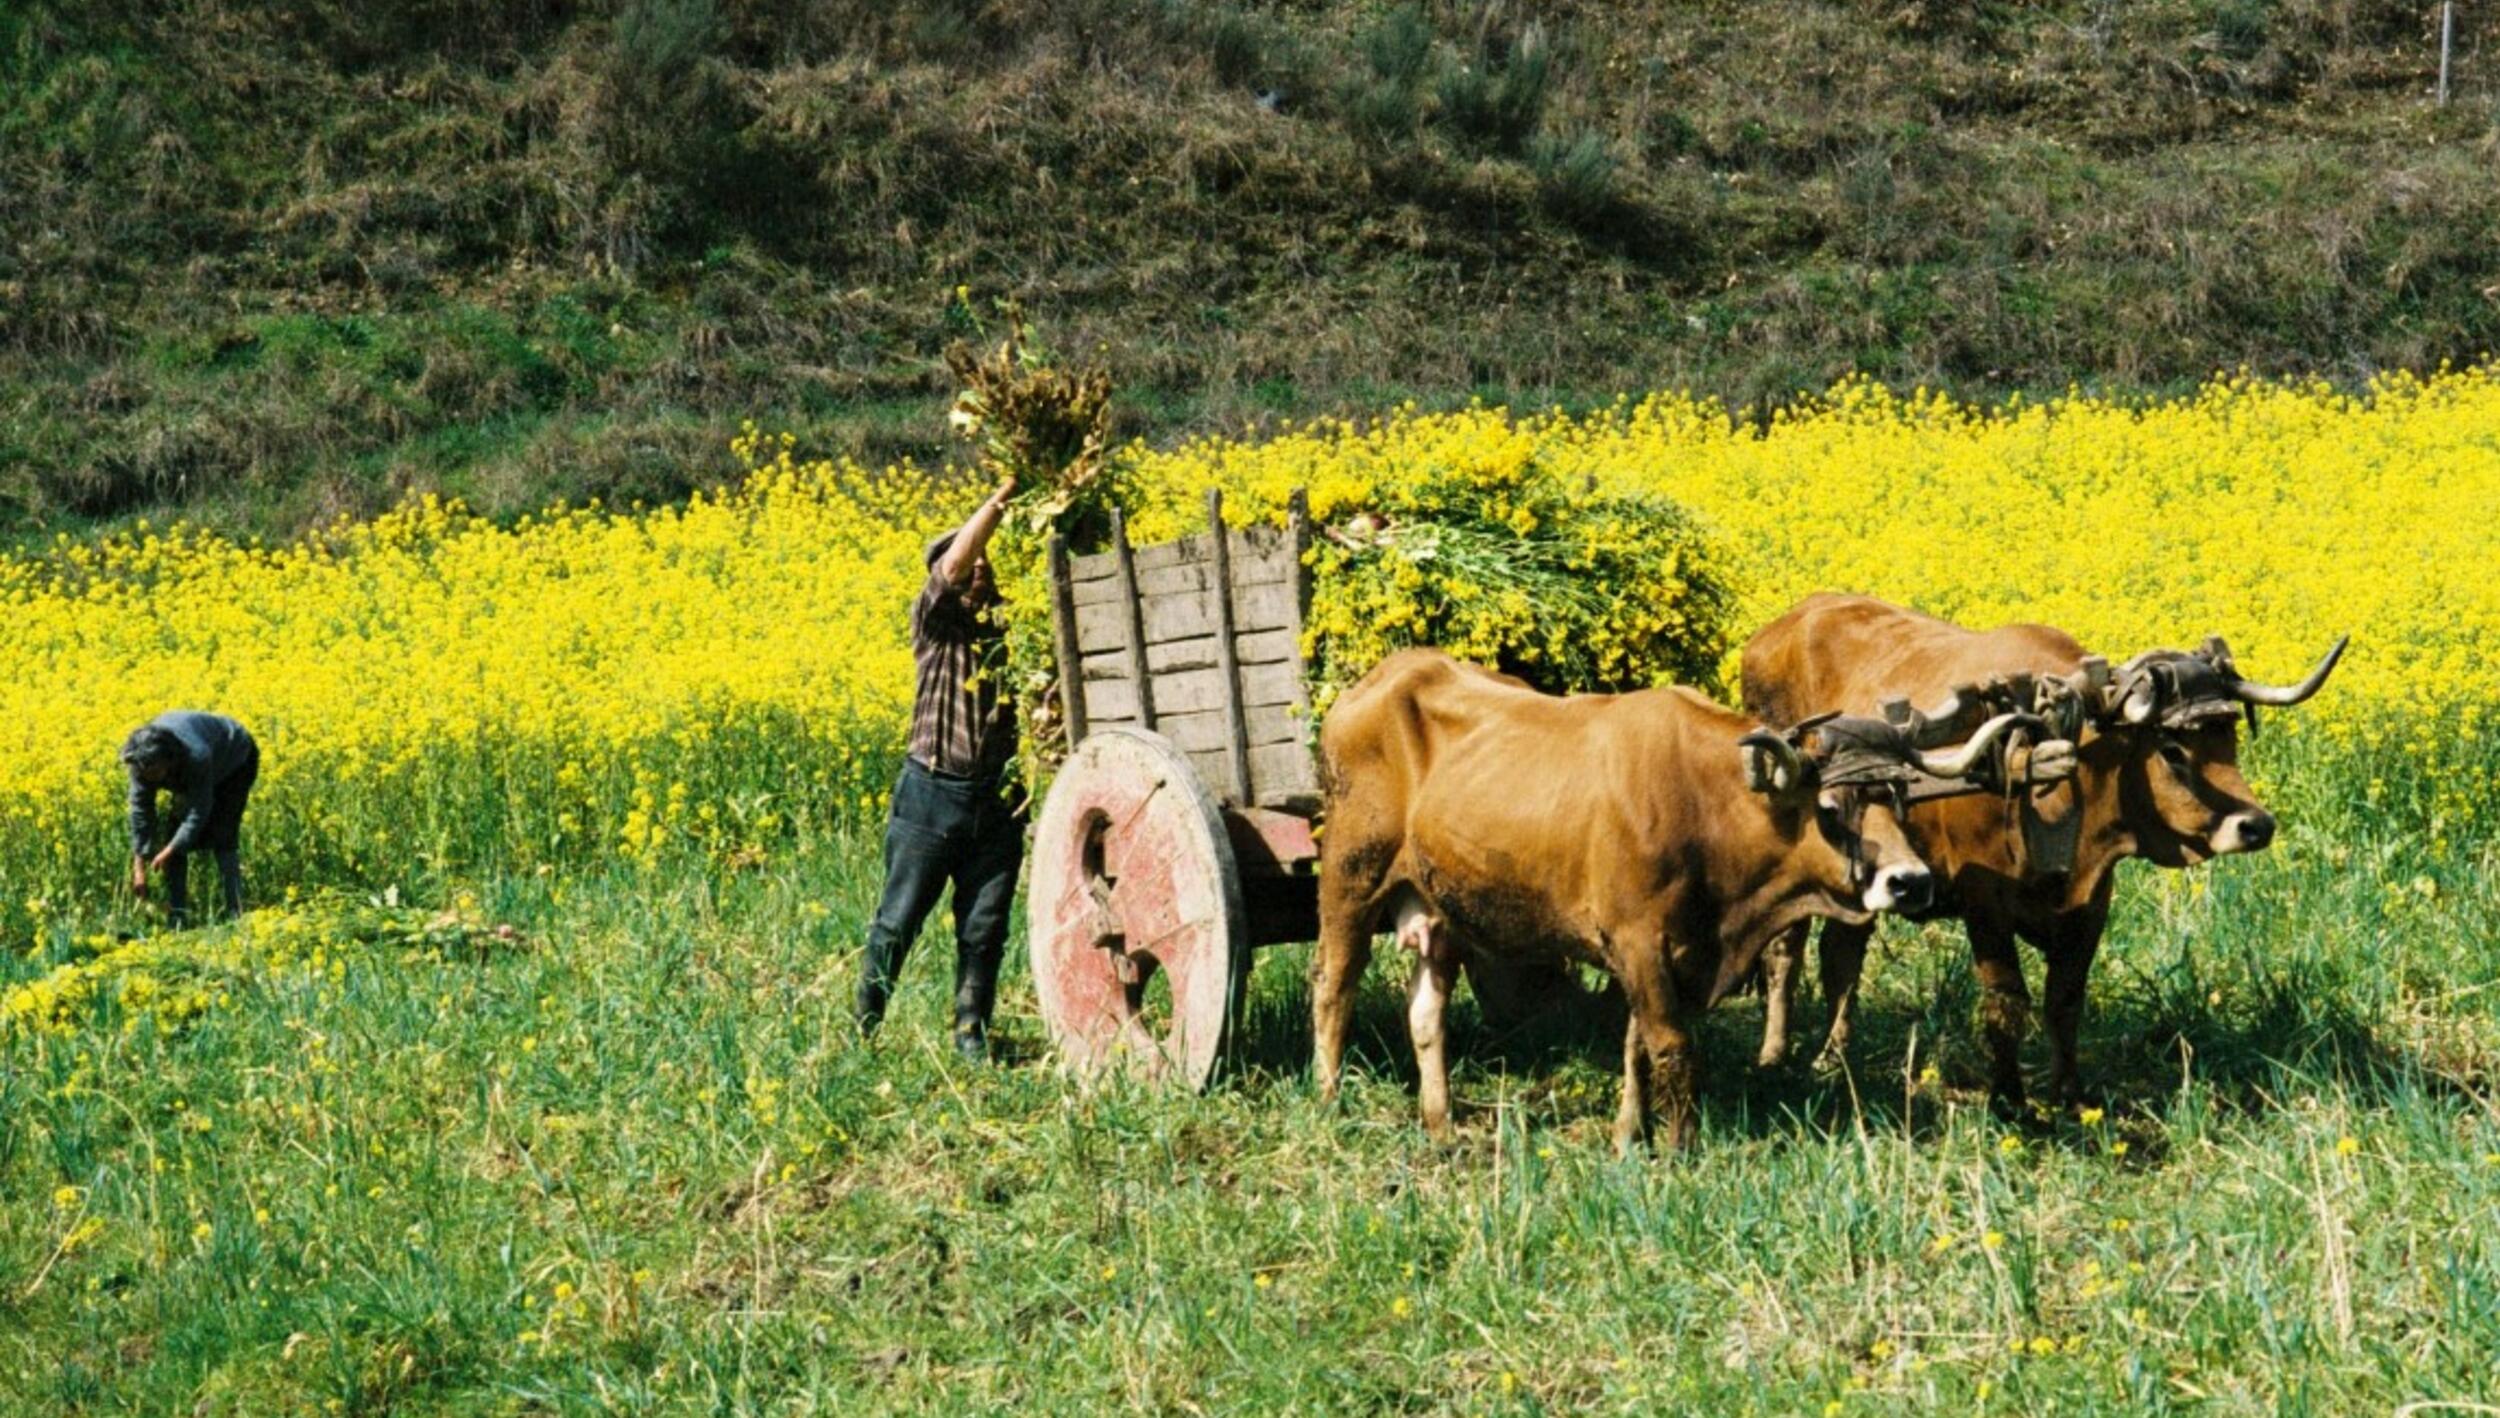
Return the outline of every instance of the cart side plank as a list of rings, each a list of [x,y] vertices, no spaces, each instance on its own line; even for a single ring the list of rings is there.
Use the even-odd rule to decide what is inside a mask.
[[[1250,750],[1253,778],[1257,784],[1256,805],[1309,815],[1318,812],[1321,800],[1320,783],[1315,756],[1299,739],[1291,742],[1255,746]]]
[[[1249,760],[1243,684],[1236,654],[1235,601],[1239,592],[1232,580],[1231,555],[1232,539],[1224,530],[1221,489],[1210,487],[1205,494],[1210,535],[1209,542],[1217,582],[1209,594],[1217,613],[1217,643],[1221,696],[1230,726],[1230,799],[1238,805],[1253,798],[1253,778]]]
[[[1320,810],[1320,769],[1310,758],[1310,750],[1299,743],[1261,743],[1250,751],[1250,779],[1259,786],[1249,808],[1274,808],[1282,813],[1299,813],[1309,818]],[[1184,755],[1197,770],[1200,783],[1216,783],[1233,759],[1233,745],[1220,745]],[[1308,940],[1308,935],[1280,935],[1279,940]]]
[[[1141,596],[1138,607],[1147,645],[1214,635],[1221,619],[1209,590],[1176,591],[1157,597]],[[1276,582],[1238,588],[1232,609],[1237,633],[1295,628],[1299,620],[1295,589],[1290,583]],[[1079,645],[1089,650],[1125,645],[1132,614],[1127,606],[1114,601],[1076,607]]]
[[[1187,589],[1203,583],[1188,573],[1203,572],[1213,561],[1212,537],[1202,533],[1134,549],[1133,560],[1141,592],[1151,595],[1172,589]],[[1293,580],[1299,570],[1299,559],[1287,530],[1273,527],[1228,528],[1228,548],[1236,585]],[[1071,556],[1069,576],[1080,605],[1117,599],[1116,558],[1110,551]]]
[[[1155,675],[1154,700],[1158,716],[1218,709],[1226,704],[1220,667],[1163,672]],[[1299,669],[1288,661],[1241,667],[1244,708],[1251,711],[1273,706],[1290,706],[1296,702],[1300,685]],[[1134,721],[1138,716],[1134,690],[1124,676],[1116,679],[1086,680],[1082,702],[1089,722]]]
[[[1213,635],[1148,645],[1148,671],[1158,682],[1175,673],[1215,668],[1219,665]],[[1236,662],[1245,668],[1282,664],[1300,668],[1299,646],[1294,632],[1280,629],[1235,635]],[[1080,674],[1086,681],[1123,680],[1130,675],[1124,643],[1107,646],[1089,645],[1080,660]]]
[[[1137,569],[1139,592],[1148,597],[1211,589],[1216,574],[1211,561],[1169,564],[1149,569],[1142,564],[1145,555],[1152,547],[1137,552],[1140,563]],[[1235,541],[1235,557],[1228,576],[1235,587],[1291,583],[1295,567],[1289,553],[1243,554]],[[1116,574],[1089,580],[1071,580],[1071,599],[1079,606],[1115,603],[1119,596]]]
[[[1048,540],[1048,558],[1052,589],[1051,615],[1057,691],[1066,734],[1066,743],[1080,743],[1088,732],[1074,607],[1068,580],[1069,555],[1064,537],[1054,533]]]
[[[1316,768],[1311,753],[1299,742],[1258,745],[1249,750],[1254,780],[1258,785],[1254,807],[1311,815],[1319,810],[1321,798]],[[1212,781],[1226,771],[1231,748],[1225,745],[1186,754],[1203,781]]]
[[[1126,651],[1130,679],[1137,696],[1136,720],[1146,729],[1154,729],[1157,720],[1151,675],[1144,650],[1149,642],[1144,629],[1144,608],[1138,596],[1133,563],[1133,547],[1127,535],[1125,513],[1116,507],[1111,512],[1114,573],[1121,593],[1118,602],[1104,609],[1111,612],[1092,636],[1105,641],[1114,633]],[[1089,636],[1081,612],[1078,621],[1079,650]]]
[[[1227,711],[1218,709],[1186,713],[1159,713],[1154,729],[1186,752],[1221,751],[1229,749],[1233,725]],[[1302,745],[1302,723],[1283,706],[1272,706],[1249,713],[1246,729],[1248,744],[1254,748],[1272,744]],[[1092,722],[1097,729],[1125,724],[1135,726],[1135,718],[1095,715]]]

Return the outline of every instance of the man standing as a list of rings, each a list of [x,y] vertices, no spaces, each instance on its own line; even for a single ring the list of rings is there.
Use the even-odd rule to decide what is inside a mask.
[[[134,895],[144,896],[150,871],[164,876],[171,921],[177,928],[188,924],[188,856],[203,849],[216,855],[223,895],[223,920],[241,914],[240,823],[259,768],[259,749],[246,729],[230,717],[195,711],[170,711],[131,732],[119,755],[129,775],[128,813],[133,855],[130,881]],[[175,829],[158,849],[157,793],[166,788],[179,794],[182,811]]]
[[[885,842],[886,883],[869,934],[855,1014],[864,1038],[883,1018],[901,963],[942,890],[951,882],[957,950],[954,1038],[960,1056],[977,1061],[987,1057],[987,1031],[1023,847],[1024,813],[1009,780],[1017,733],[1013,695],[1003,684],[1003,632],[995,618],[1000,599],[986,550],[1015,486],[1009,476],[958,530],[933,541],[924,554],[931,573],[910,614],[918,679],[908,752],[894,790]]]

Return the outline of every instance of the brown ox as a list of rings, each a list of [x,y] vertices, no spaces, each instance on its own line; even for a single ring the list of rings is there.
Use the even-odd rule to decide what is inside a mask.
[[[1920,755],[1899,731],[1872,720],[1841,720],[1785,737],[1680,688],[1558,698],[1431,650],[1391,655],[1335,703],[1322,726],[1321,749],[1330,784],[1320,882],[1321,935],[1312,973],[1316,1076],[1324,1095],[1336,1092],[1354,993],[1380,927],[1417,955],[1408,1016],[1419,1068],[1422,1121],[1436,1139],[1451,1131],[1442,1016],[1462,955],[1496,965],[1574,960],[1601,965],[1619,982],[1630,1008],[1618,1145],[1646,1138],[1655,1097],[1676,1147],[1692,1139],[1693,1073],[1683,1008],[1708,1006],[1774,935],[1815,914],[1862,922],[1874,911],[1925,900],[1931,874],[1911,852],[1886,794],[1834,782],[1872,782],[1911,763],[1956,776],[1986,751],[1991,728],[1958,756]]]
[[[2088,971],[2106,925],[2114,866],[2131,855],[2174,868],[2268,845],[2276,820],[2252,795],[2237,765],[2237,720],[2258,705],[2296,705],[2318,691],[2344,649],[2341,640],[2297,686],[2272,687],[2241,680],[2219,638],[2195,652],[2155,651],[2136,658],[2110,678],[2071,636],[2033,624],[1976,631],[1870,598],[1826,593],[1808,598],[1753,637],[1742,653],[1742,689],[1745,708],[1775,726],[1830,712],[1873,712],[1886,701],[1946,697],[1955,689],[2024,675],[2076,698],[2088,725],[2077,740],[2072,778],[2031,792],[2024,810],[2064,838],[2059,852],[2043,855],[2002,796],[1979,794],[1916,803],[1909,811],[1909,835],[1940,878],[1933,914],[1963,919],[1983,993],[1994,1099],[2009,1110],[2023,1103],[2018,1044],[2031,1012],[2015,939],[2028,939],[2045,955],[2052,1094],[2063,1102],[2078,1094],[2076,1043]],[[1871,924],[1835,921],[1822,930],[1819,963],[1833,1018],[1822,1061],[1835,1065],[1844,1057]],[[1775,1063],[1787,1048],[1787,1015],[1804,934],[1802,925],[1764,953],[1768,1008],[1762,1059]]]

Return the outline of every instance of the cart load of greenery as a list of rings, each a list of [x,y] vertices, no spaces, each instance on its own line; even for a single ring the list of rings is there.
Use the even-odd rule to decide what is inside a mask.
[[[948,359],[962,387],[949,422],[970,441],[984,473],[1018,480],[1007,523],[992,548],[1007,603],[1006,664],[1026,712],[1027,752],[1037,777],[1065,752],[1048,609],[1047,536],[1060,532],[1077,554],[1106,546],[1112,507],[1124,509],[1132,542],[1143,546],[1204,530],[1209,466],[1230,526],[1283,525],[1295,490],[1309,497],[1311,595],[1305,630],[1314,726],[1336,695],[1397,648],[1428,645],[1514,675],[1549,692],[1616,692],[1666,683],[1715,683],[1737,600],[1729,558],[1691,514],[1670,498],[1560,471],[1533,438],[1505,436],[1454,443],[1415,463],[1362,458],[1366,429],[1350,422],[1317,429],[1335,453],[1321,466],[1264,458],[1253,443],[1224,459],[1166,459],[1137,444],[1115,450],[1106,439],[1110,385],[1098,369],[1061,367],[1009,307],[1005,338],[983,352],[959,346]],[[1187,466],[1188,479],[1158,474]]]

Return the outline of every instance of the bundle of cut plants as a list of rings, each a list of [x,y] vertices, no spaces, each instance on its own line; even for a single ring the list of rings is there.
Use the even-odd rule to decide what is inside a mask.
[[[974,446],[979,475],[985,480],[1016,479],[1004,523],[989,552],[1005,598],[1003,663],[984,671],[1004,675],[1019,703],[1027,784],[1037,792],[1046,773],[1068,750],[1059,708],[1047,610],[1046,544],[1054,530],[1082,547],[1105,540],[1122,485],[1109,444],[1109,376],[1100,367],[1061,368],[1033,338],[1018,304],[1010,300],[1000,307],[1006,331],[995,345],[955,344],[943,356],[960,389],[947,417],[951,429]]]
[[[1022,530],[1040,537],[1055,527],[1075,538],[1101,536],[1110,505],[1109,374],[1098,367],[1060,368],[1033,339],[1018,304],[1004,304],[1005,337],[984,349],[958,342],[944,356],[960,390],[948,415],[951,429],[974,443],[982,469],[991,476],[1016,478],[1009,517]]]

